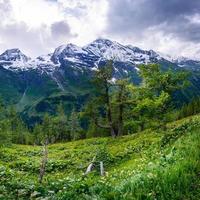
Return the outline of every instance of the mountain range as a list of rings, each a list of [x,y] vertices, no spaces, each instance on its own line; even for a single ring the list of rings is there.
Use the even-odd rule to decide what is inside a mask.
[[[24,117],[32,122],[40,120],[44,112],[54,113],[56,107],[60,102],[64,103],[66,110],[70,112],[73,107],[80,108],[84,103],[88,96],[92,91],[90,80],[95,71],[100,67],[104,65],[107,61],[112,59],[114,62],[114,68],[113,81],[120,78],[124,78],[128,77],[136,84],[140,84],[139,70],[138,65],[152,63],[157,63],[161,65],[163,69],[171,68],[174,70],[189,70],[191,74],[190,79],[192,84],[188,89],[182,92],[183,94],[181,98],[184,102],[200,94],[200,61],[184,58],[179,58],[175,59],[169,56],[163,55],[152,50],[145,50],[129,45],[123,45],[117,42],[106,39],[98,39],[83,47],[72,44],[63,45],[56,48],[54,52],[46,55],[39,56],[33,59],[22,53],[20,49],[9,49],[0,55],[0,93],[4,101],[7,105],[15,104]]]

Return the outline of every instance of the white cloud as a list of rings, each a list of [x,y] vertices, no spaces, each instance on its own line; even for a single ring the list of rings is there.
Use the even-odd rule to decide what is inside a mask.
[[[31,56],[39,56],[37,55],[48,53],[52,51],[58,46],[69,42],[73,42],[77,44],[84,44],[92,40],[101,35],[102,32],[105,27],[107,10],[107,0],[101,0],[97,1],[89,0],[20,0],[0,0],[0,10],[3,14],[3,19],[0,23],[0,50],[1,52],[9,48],[17,47],[21,49]]]
[[[58,21],[62,19],[62,12],[60,12],[59,7],[53,2],[42,0],[10,0],[10,3],[12,7],[12,14],[14,18],[17,22],[23,22],[27,24],[30,28],[35,27],[39,27],[43,24],[49,25],[56,21]]]
[[[1,16],[0,27],[0,53],[9,48],[19,47],[26,54],[33,57],[41,54],[45,54],[53,51],[57,46],[71,42],[80,45],[84,45],[99,37],[107,37],[111,39],[116,40],[124,44],[130,44],[145,49],[151,49],[175,56],[179,55],[200,58],[200,39],[199,35],[200,15],[195,12],[193,8],[198,8],[199,4],[197,0],[191,3],[187,0],[183,0],[181,5],[179,0],[169,0],[164,5],[162,0],[136,0],[132,1],[128,0],[0,0],[0,12]]]

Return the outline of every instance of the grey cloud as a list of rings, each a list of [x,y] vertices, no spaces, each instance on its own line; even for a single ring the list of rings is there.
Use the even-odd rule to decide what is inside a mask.
[[[175,37],[177,37],[180,39],[194,42],[199,41],[200,43],[200,24],[191,23],[187,17],[195,14],[200,12],[200,0],[109,0],[108,25],[108,32],[113,34],[120,35],[126,35],[131,34],[136,36],[140,36],[144,32],[150,29],[154,29],[156,31],[162,31],[166,34],[171,34]]]
[[[60,22],[55,22],[55,23],[51,25],[51,29],[52,35],[56,37],[56,36],[60,37],[59,36],[67,35],[71,35],[71,31],[69,26],[67,22],[63,21],[58,21]]]
[[[53,23],[50,28],[51,30],[51,34],[52,40],[56,41],[58,45],[59,44],[62,42],[64,42],[72,38],[77,37],[77,34],[73,34],[71,31],[70,27],[66,21],[59,21],[54,23]]]
[[[75,8],[64,8],[64,10],[65,14],[69,15],[69,14],[78,18],[82,17],[87,14],[87,6],[83,5],[82,5],[79,3],[78,3]]]

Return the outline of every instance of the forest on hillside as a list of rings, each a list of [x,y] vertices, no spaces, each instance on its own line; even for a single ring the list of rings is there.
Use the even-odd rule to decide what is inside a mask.
[[[133,134],[139,131],[142,131],[148,128],[160,128],[164,129],[167,123],[188,116],[199,113],[200,100],[198,98],[192,99],[190,103],[182,106],[182,108],[176,108],[173,96],[175,92],[183,90],[189,86],[188,75],[188,71],[182,71],[176,72],[171,69],[163,71],[158,64],[140,65],[140,76],[142,80],[141,85],[135,85],[128,79],[113,80],[112,76],[113,72],[113,65],[111,60],[105,66],[95,73],[90,83],[94,92],[90,94],[87,102],[78,110],[75,106],[72,110],[70,114],[67,114],[61,102],[57,107],[57,110],[54,114],[50,113],[45,114],[41,123],[37,123],[32,127],[23,121],[20,115],[16,110],[15,105],[5,106],[2,100],[0,106],[1,113],[0,120],[0,132],[1,144],[13,143],[18,144],[31,144],[42,145],[45,140],[48,144],[59,142],[96,137],[111,136],[115,138],[119,136]]]

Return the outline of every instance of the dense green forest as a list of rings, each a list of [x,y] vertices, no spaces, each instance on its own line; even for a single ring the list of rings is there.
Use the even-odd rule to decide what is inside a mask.
[[[166,123],[173,120],[177,117],[186,116],[191,112],[192,108],[187,108],[185,104],[181,111],[177,114],[172,100],[172,96],[175,91],[183,89],[188,86],[187,73],[183,71],[174,73],[172,70],[162,71],[159,65],[153,64],[140,66],[140,75],[143,81],[140,85],[135,85],[128,79],[112,80],[113,68],[112,61],[110,61],[96,73],[90,83],[93,87],[93,93],[89,95],[88,101],[79,109],[73,108],[70,114],[66,114],[64,107],[61,102],[58,106],[55,113],[46,113],[43,118],[42,122],[30,127],[24,122],[14,106],[6,107],[1,100],[1,126],[0,135],[2,143],[9,142],[19,144],[35,144],[39,145],[46,140],[51,143],[94,137],[109,136],[115,137],[135,133],[151,127],[164,127]],[[198,107],[198,101],[195,101],[194,105],[189,106]],[[198,113],[198,108],[193,108],[196,109],[192,114]]]
[[[94,75],[90,83],[93,89],[86,102],[79,110],[74,106],[69,115],[60,102],[55,113],[46,113],[41,123],[30,126],[25,122],[17,111],[14,105],[5,106],[5,102],[0,101],[0,199],[92,199],[122,199],[126,200],[139,199],[200,199],[200,184],[199,180],[200,166],[200,139],[199,135],[200,121],[200,98],[195,98],[180,108],[175,106],[174,95],[177,91],[182,91],[190,85],[187,71],[174,72],[170,69],[163,71],[158,64],[140,65],[141,85],[134,85],[129,79],[113,80],[113,64],[110,60],[106,65],[100,68]]]

